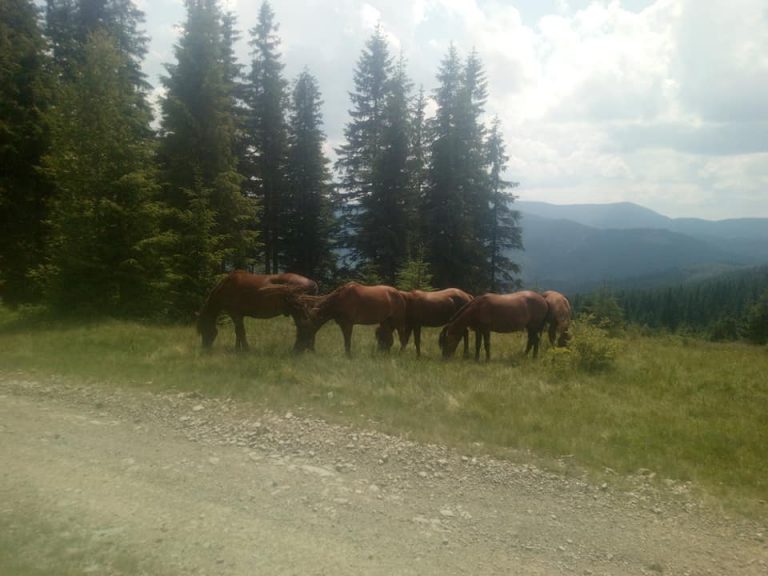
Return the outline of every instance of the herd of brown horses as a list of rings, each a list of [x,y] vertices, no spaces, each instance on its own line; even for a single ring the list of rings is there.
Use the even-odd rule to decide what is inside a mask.
[[[486,361],[490,359],[490,332],[527,331],[526,355],[531,349],[536,358],[541,335],[546,328],[551,345],[565,346],[570,338],[569,329],[572,314],[570,304],[563,294],[553,291],[541,293],[526,290],[509,294],[486,294],[476,297],[456,288],[430,292],[415,290],[405,292],[386,285],[369,286],[351,282],[341,286],[326,295],[318,295],[318,284],[312,280],[297,274],[257,275],[238,270],[230,273],[215,286],[208,296],[198,316],[197,328],[204,348],[209,350],[217,335],[217,320],[221,314],[230,315],[235,328],[237,350],[248,349],[243,317],[268,318],[290,314],[296,327],[295,352],[314,350],[316,333],[327,321],[334,320],[342,330],[346,354],[350,354],[353,325],[377,325],[375,334],[379,349],[387,352],[394,345],[394,332],[398,334],[402,351],[413,333],[417,356],[421,354],[421,327],[443,327],[438,341],[444,358],[453,356],[460,340],[464,340],[464,355],[469,356],[469,331],[475,331],[475,359],[479,360],[481,345],[485,348]]]

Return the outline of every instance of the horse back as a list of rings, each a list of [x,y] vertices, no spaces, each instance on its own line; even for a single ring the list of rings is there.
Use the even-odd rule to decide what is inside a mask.
[[[433,326],[441,326],[447,323],[459,309],[473,298],[459,289],[449,288],[440,291],[428,292],[416,290],[404,293],[407,305],[406,310],[407,321],[410,325]]]
[[[547,304],[542,296],[532,291],[522,291],[509,294],[486,294],[475,299],[466,308],[476,308],[475,316],[472,327],[482,328],[497,332],[510,332],[529,329],[540,330],[544,323],[548,310]],[[478,305],[473,306],[477,301]]]

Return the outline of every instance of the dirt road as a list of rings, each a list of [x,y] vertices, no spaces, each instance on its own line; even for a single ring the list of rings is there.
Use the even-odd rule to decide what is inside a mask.
[[[638,477],[629,491],[545,472],[530,465],[464,456],[438,446],[426,446],[374,432],[344,428],[296,414],[274,414],[230,401],[204,399],[194,394],[153,394],[140,391],[42,381],[0,374],[0,538],[24,541],[14,552],[17,562],[50,574],[65,564],[84,574],[192,574],[271,575],[628,574],[768,574],[766,524],[727,516],[697,503],[683,485],[667,482],[659,489]],[[33,538],[19,537],[36,526]]]

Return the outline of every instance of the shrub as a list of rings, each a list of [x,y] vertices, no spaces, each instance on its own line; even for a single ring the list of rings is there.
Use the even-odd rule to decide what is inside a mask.
[[[556,372],[560,373],[571,372],[575,370],[594,373],[611,369],[615,366],[616,359],[621,347],[620,343],[617,339],[610,337],[608,331],[596,325],[591,315],[582,315],[572,326],[573,337],[568,348],[553,348],[549,350],[545,361]]]

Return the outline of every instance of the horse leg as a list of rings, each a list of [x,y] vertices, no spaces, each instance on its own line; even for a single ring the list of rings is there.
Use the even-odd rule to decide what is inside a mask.
[[[475,362],[479,361],[481,344],[482,344],[482,334],[478,328],[475,332]]]
[[[236,341],[235,346],[236,350],[242,350],[244,351],[248,349],[248,343],[247,343],[244,325],[244,319],[242,315],[231,316],[235,327]]]
[[[485,346],[486,358],[486,362],[490,362],[490,329],[485,329],[487,330],[483,330],[483,337]]]
[[[465,329],[463,336],[464,346],[464,351],[463,356],[465,359],[469,357],[469,330]]]
[[[553,322],[554,323],[550,323],[548,333],[549,339],[551,346],[555,345],[557,327],[555,323]]]
[[[400,338],[401,350],[402,352],[407,346],[409,339],[412,331],[414,335],[414,339],[416,342],[416,328],[409,325],[403,328],[403,332],[399,333]]]
[[[415,326],[413,329],[415,348],[416,346],[417,357],[420,357],[420,344],[421,326]]]
[[[351,339],[353,326],[352,322],[348,323],[339,323],[339,326],[342,332],[344,339],[345,352],[347,356],[351,357]]]
[[[536,358],[538,354],[539,344],[539,331],[528,328],[528,337],[526,346],[525,355],[527,355],[530,350],[533,349],[533,358]]]

